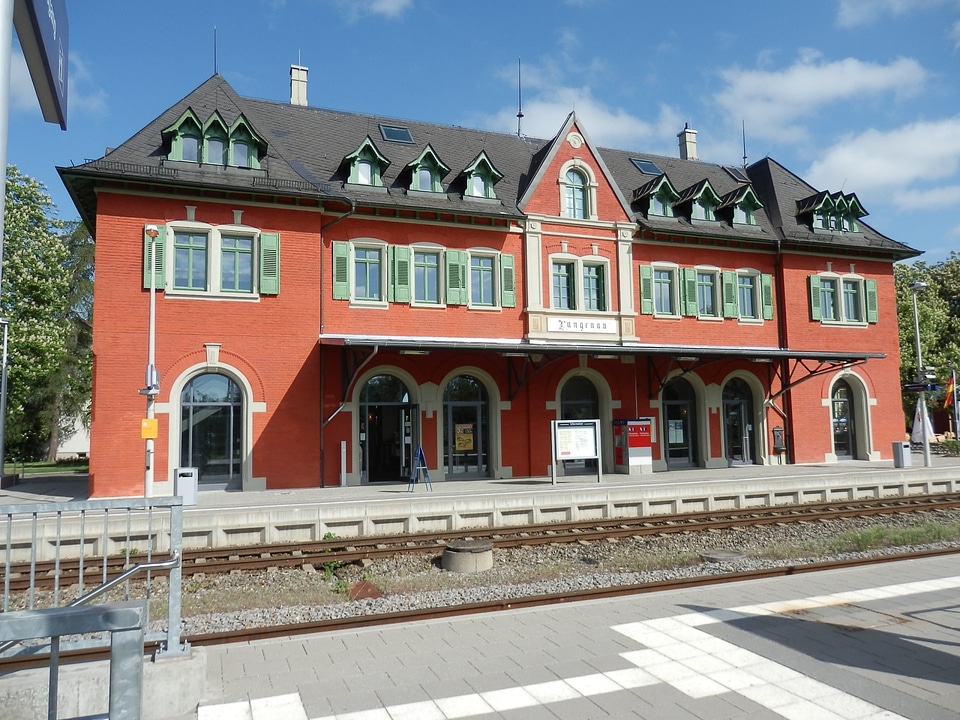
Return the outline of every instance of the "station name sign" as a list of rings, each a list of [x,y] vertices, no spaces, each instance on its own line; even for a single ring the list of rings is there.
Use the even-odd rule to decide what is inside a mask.
[[[65,0],[14,0],[14,24],[45,121],[59,124],[62,130],[66,130],[68,86],[68,44],[69,32]]]

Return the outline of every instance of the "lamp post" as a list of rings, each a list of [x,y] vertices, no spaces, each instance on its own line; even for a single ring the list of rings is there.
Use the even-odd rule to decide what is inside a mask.
[[[6,318],[0,318],[0,324],[3,328],[2,347],[2,357],[0,357],[0,478],[4,474],[5,466],[5,432],[7,400],[8,358],[8,336],[9,320]]]
[[[156,306],[156,240],[159,234],[157,226],[148,224],[144,232],[149,238],[149,290],[150,296],[148,334],[148,355],[145,376],[146,389],[139,391],[146,396],[146,420],[142,429],[142,434],[145,439],[144,497],[149,498],[153,496],[156,425],[155,414],[155,398],[159,391],[159,377],[155,364]]]
[[[912,293],[917,370],[916,381],[919,385],[926,382],[923,376],[923,367],[920,340],[917,294],[929,286],[923,282],[915,282],[908,287]],[[928,423],[926,401],[926,392],[921,389],[919,399],[922,444],[923,448],[924,467],[931,467],[930,440],[927,431]]]

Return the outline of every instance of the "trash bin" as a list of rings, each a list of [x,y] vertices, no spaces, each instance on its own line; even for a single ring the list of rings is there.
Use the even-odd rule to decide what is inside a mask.
[[[175,468],[174,494],[183,498],[183,506],[194,506],[197,504],[198,482],[198,468],[194,467]]]
[[[910,442],[904,441],[893,442],[893,455],[895,468],[902,468],[911,467],[912,463],[911,456],[911,446]]]

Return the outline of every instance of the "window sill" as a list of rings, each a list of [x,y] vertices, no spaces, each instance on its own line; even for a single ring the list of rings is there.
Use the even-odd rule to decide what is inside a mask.
[[[480,305],[468,304],[466,307],[471,310],[486,311],[494,311],[498,312],[502,310],[501,306],[491,305]]]
[[[698,315],[696,320],[707,322],[721,322],[725,319],[719,316],[713,315]]]
[[[743,325],[747,325],[760,326],[764,324],[764,320],[759,318],[739,318],[738,320],[739,324]]]
[[[174,289],[158,289],[158,292],[162,292],[166,298],[173,299],[221,300],[225,300],[246,302],[259,301],[260,295],[256,292],[245,293],[241,292],[232,293],[217,291]]]
[[[821,320],[820,323],[823,326],[834,327],[857,328],[864,328],[869,327],[869,323],[862,321],[827,320]]]
[[[446,304],[438,302],[418,301],[411,301],[410,303],[411,307],[426,309],[441,310],[446,309]]]
[[[349,307],[354,308],[385,310],[389,309],[389,303],[385,301],[373,300],[351,299],[349,302]]]

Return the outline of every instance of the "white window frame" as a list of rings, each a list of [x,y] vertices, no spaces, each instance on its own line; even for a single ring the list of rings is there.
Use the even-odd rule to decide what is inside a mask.
[[[651,265],[653,312],[654,317],[667,318],[677,318],[681,317],[679,285],[680,281],[680,266],[674,263],[660,262],[653,262]],[[660,272],[666,271],[670,273],[671,277],[671,298],[672,312],[666,313],[659,310],[657,301],[659,296],[658,290],[657,275],[658,270]]]
[[[740,322],[747,324],[763,324],[763,312],[764,314],[763,302],[761,272],[753,268],[740,268],[735,271],[736,275],[737,313]],[[752,300],[754,315],[748,316],[743,314],[741,302],[740,303],[741,294],[740,279],[743,277],[750,277],[753,279]]]
[[[830,272],[816,273],[822,285],[825,280],[835,283],[835,298],[836,317],[832,319],[823,318],[822,295],[821,288],[821,314],[820,323],[826,325],[836,325],[865,327],[869,325],[867,318],[867,295],[865,279],[862,275],[850,273],[845,274]],[[860,319],[848,319],[847,314],[844,284],[848,282],[853,282],[857,284],[857,291]]]
[[[445,290],[446,284],[445,268],[446,262],[443,246],[435,244],[421,244],[410,245],[410,283],[411,287],[410,304],[414,306],[428,308],[441,308],[446,306]],[[417,300],[416,259],[416,253],[434,254],[438,257],[437,278],[437,285],[438,298],[437,302]]]
[[[164,249],[166,256],[164,294],[169,297],[217,298],[236,300],[258,300],[260,296],[259,281],[260,229],[251,226],[231,224],[225,225],[214,225],[192,221],[169,221],[167,225],[167,238]],[[207,239],[206,289],[179,288],[175,286],[176,261],[175,246],[175,237],[177,233],[205,234]],[[252,239],[251,264],[251,291],[233,290],[223,290],[222,285],[222,236]]]
[[[715,266],[695,266],[694,271],[696,280],[697,292],[696,298],[697,306],[697,318],[701,320],[714,321],[723,321],[722,290],[722,274],[720,268]],[[700,297],[700,291],[699,274],[711,275],[713,279],[713,314],[702,314],[699,301]]]
[[[578,256],[568,253],[556,253],[548,256],[548,265],[550,269],[549,292],[551,309],[560,312],[570,312],[599,314],[608,313],[611,306],[610,273],[610,262],[608,258],[597,255]],[[573,307],[567,308],[561,308],[554,305],[553,288],[553,264],[565,264],[572,265],[574,298]],[[603,276],[603,295],[602,299],[604,310],[589,310],[585,308],[586,292],[585,294],[584,269],[588,266],[601,267]]]
[[[590,166],[579,158],[573,158],[561,166],[558,179],[560,216],[576,221],[589,220],[597,221],[597,189],[598,185],[596,175]],[[586,204],[584,218],[573,218],[567,212],[567,173],[571,170],[577,170],[585,179],[584,192],[584,200]]]
[[[500,263],[500,252],[494,249],[483,249],[471,249],[466,252],[466,273],[467,307],[471,309],[484,310],[501,310]],[[492,298],[492,303],[475,303],[473,289],[474,284],[473,277],[473,258],[492,258],[492,284],[491,288]]]
[[[350,305],[358,307],[370,307],[387,308],[389,304],[388,298],[389,288],[387,284],[389,279],[389,259],[388,242],[372,238],[353,239],[349,243],[349,273]],[[373,250],[378,250],[380,254],[380,299],[358,298],[356,291],[356,249]]]

